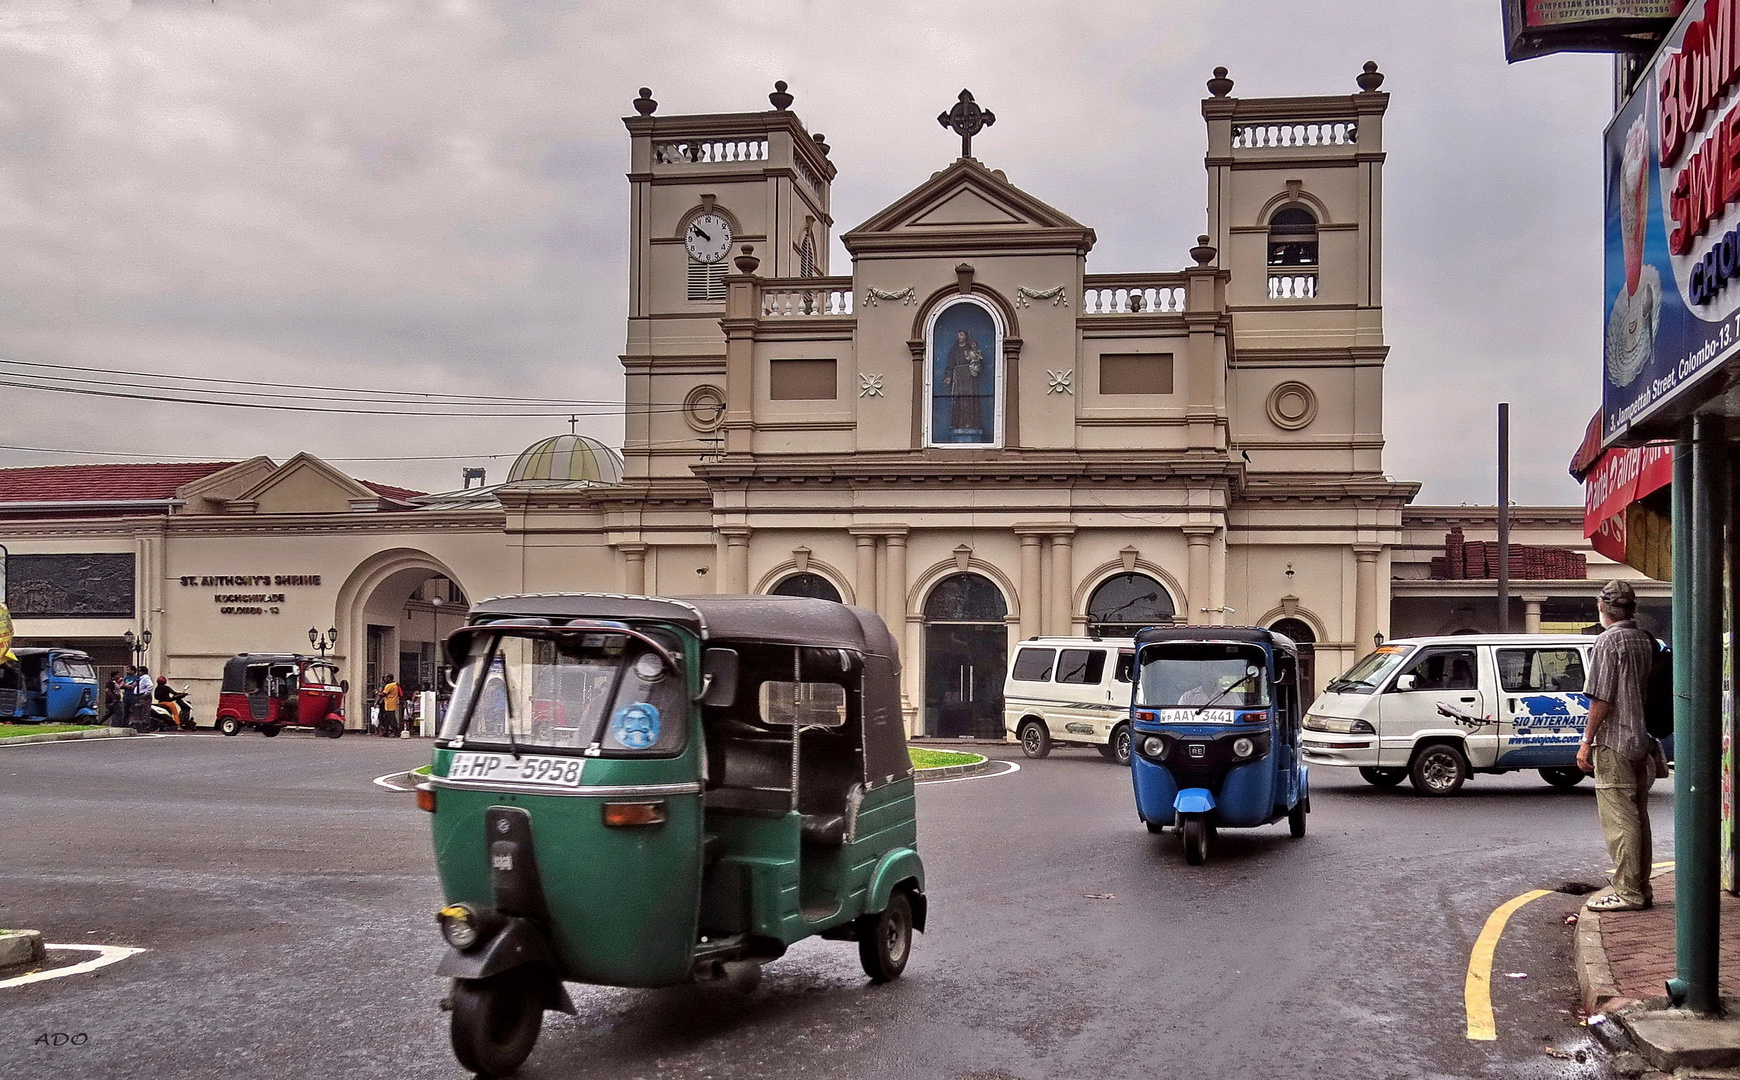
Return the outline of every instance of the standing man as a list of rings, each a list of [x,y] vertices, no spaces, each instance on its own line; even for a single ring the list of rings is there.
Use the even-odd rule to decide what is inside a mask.
[[[132,710],[137,684],[137,668],[129,664],[124,674],[116,677],[119,687],[119,703],[121,712],[117,722],[113,726],[126,727],[132,719]]]
[[[1653,905],[1649,875],[1652,863],[1648,793],[1656,774],[1652,757],[1654,742],[1644,723],[1648,681],[1656,648],[1654,638],[1635,624],[1636,599],[1631,585],[1616,579],[1604,585],[1597,597],[1600,622],[1605,628],[1593,647],[1586,688],[1589,706],[1586,731],[1576,759],[1581,770],[1594,773],[1600,821],[1614,866],[1611,891],[1589,902],[1588,907],[1596,911],[1641,910]]]
[[[397,737],[400,729],[400,721],[399,714],[403,690],[395,680],[393,674],[387,673],[385,683],[379,691],[380,713],[379,734],[385,737]]]

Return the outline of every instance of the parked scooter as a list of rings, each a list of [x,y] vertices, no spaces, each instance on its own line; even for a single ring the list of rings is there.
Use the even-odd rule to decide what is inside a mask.
[[[197,724],[193,717],[189,696],[186,690],[174,691],[165,681],[159,683],[157,690],[149,701],[136,701],[134,715],[129,724],[137,731],[145,735],[165,730],[197,731]]]

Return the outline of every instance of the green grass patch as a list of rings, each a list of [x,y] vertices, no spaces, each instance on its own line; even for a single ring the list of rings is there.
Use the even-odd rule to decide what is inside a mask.
[[[101,726],[98,725],[47,724],[0,724],[0,739],[34,735],[90,730]]]
[[[959,765],[974,764],[985,760],[984,755],[954,751],[909,747],[909,755],[914,767],[922,769]]]

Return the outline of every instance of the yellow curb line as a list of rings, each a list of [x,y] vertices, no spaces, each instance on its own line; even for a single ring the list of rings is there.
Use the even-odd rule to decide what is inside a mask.
[[[1497,1037],[1490,993],[1491,968],[1497,943],[1511,915],[1529,902],[1550,894],[1549,890],[1536,889],[1509,900],[1491,913],[1474,945],[1469,962],[1464,991],[1467,1040],[1494,1041]]]

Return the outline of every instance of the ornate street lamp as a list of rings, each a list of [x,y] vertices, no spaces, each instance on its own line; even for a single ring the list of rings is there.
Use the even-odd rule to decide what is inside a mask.
[[[338,634],[336,627],[330,628],[323,634],[316,629],[311,627],[308,632],[308,636],[311,646],[317,648],[321,659],[325,659],[328,651],[335,650]]]
[[[135,667],[138,665],[148,650],[153,635],[149,629],[145,629],[137,636],[130,630],[123,633],[123,639],[133,654]]]

